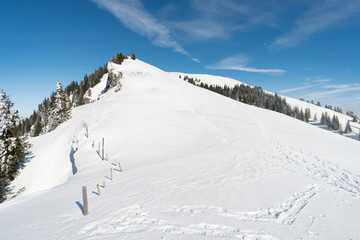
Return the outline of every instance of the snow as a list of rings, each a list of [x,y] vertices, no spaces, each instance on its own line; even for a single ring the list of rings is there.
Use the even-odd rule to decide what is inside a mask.
[[[90,99],[90,102],[93,102],[101,98],[102,96],[102,91],[106,88],[106,84],[108,77],[108,72],[107,74],[103,74],[105,75],[100,79],[100,83],[95,86],[91,88],[90,87],[90,91],[91,93],[89,97],[89,90],[86,93],[86,97]]]
[[[360,239],[360,165],[358,161],[360,141],[344,137],[278,113],[246,105],[204,89],[192,85],[178,78],[179,74],[167,73],[141,61],[128,59],[120,65],[113,64],[113,68],[123,74],[121,92],[109,91],[98,101],[76,108],[72,111],[72,118],[50,133],[31,139],[33,156],[19,176],[13,183],[14,191],[26,187],[25,191],[15,198],[0,205],[0,239],[244,239]],[[82,216],[81,186],[87,186],[89,205],[89,216]],[[105,152],[110,158],[103,161],[97,151],[101,138],[105,138]],[[89,139],[85,135],[85,121],[89,127]],[[101,184],[101,196],[97,195],[96,184]],[[98,95],[102,90],[101,84],[93,89]],[[114,159],[121,163],[122,173],[114,163]],[[110,181],[110,168],[113,168],[114,179]],[[207,77],[216,83],[217,77]],[[107,187],[102,187],[104,180]]]
[[[301,110],[302,108],[305,112],[305,108],[309,108],[311,112],[311,119],[313,120],[315,113],[317,116],[317,121],[313,122],[318,126],[320,122],[321,117],[322,113],[327,112],[331,119],[334,115],[338,117],[343,130],[344,130],[346,125],[347,121],[350,121],[350,125],[354,131],[349,134],[343,134],[346,136],[357,139],[359,135],[360,125],[359,123],[352,123],[353,118],[344,114],[339,113],[335,111],[296,99],[285,96],[278,94],[282,97],[286,99],[286,102],[294,108],[296,106]],[[174,77],[182,76],[182,80],[186,75],[190,78],[197,79],[196,84],[205,83],[209,85],[215,85],[233,87],[236,85],[244,84],[249,85],[234,79],[218,76],[209,75],[205,74],[192,74],[176,72],[169,73]],[[267,93],[274,94],[265,90],[263,90]],[[337,131],[332,131],[337,133]]]

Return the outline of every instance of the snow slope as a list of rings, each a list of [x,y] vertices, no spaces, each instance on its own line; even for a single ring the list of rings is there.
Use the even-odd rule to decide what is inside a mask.
[[[280,95],[281,97],[285,98],[287,103],[293,107],[297,106],[299,109],[303,109],[305,111],[306,108],[309,108],[312,116],[311,119],[313,119],[316,113],[317,121],[313,122],[315,125],[319,125],[320,121],[322,113],[327,112],[331,119],[333,115],[336,115],[339,119],[340,124],[342,124],[342,128],[344,131],[347,121],[350,121],[351,126],[354,131],[349,134],[344,135],[354,139],[358,139],[360,127],[359,123],[352,123],[352,117],[337,112],[332,110],[309,103],[296,99]],[[206,83],[209,85],[214,85],[234,87],[236,85],[242,84],[249,85],[242,82],[229,78],[204,74],[191,74],[176,72],[172,72],[171,75],[175,77],[182,77],[187,76],[190,78],[197,79],[197,84],[200,84],[200,82]],[[265,90],[264,91],[268,93],[274,94]],[[337,132],[338,131],[332,131]]]
[[[340,136],[278,113],[243,104],[185,82],[173,74],[164,72],[139,60],[125,60],[123,64],[112,66],[123,73],[122,90],[117,93],[110,91],[98,101],[74,109],[71,119],[52,132],[31,140],[33,157],[13,184],[15,190],[25,187],[26,191],[14,199],[0,205],[0,239],[352,239],[360,239],[360,166],[358,159],[360,152],[360,142]],[[89,202],[89,216],[82,216],[81,186],[87,186]],[[105,151],[110,158],[102,161],[97,151],[101,138],[105,138]],[[84,121],[89,125],[89,139],[85,135]],[[120,162],[124,172],[114,165],[114,159]],[[96,183],[101,185],[101,195],[97,196]],[[110,181],[110,168],[113,168],[114,179]]]

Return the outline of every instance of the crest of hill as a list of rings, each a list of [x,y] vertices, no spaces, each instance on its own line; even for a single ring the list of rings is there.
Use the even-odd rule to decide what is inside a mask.
[[[333,115],[338,117],[341,124],[344,128],[348,120],[351,122],[353,118],[345,114],[342,114],[332,110],[296,99],[287,96],[279,95],[279,96],[283,97],[290,106],[305,110],[307,108],[311,110],[312,120],[315,114],[317,115],[317,119],[316,123],[320,123],[321,114],[327,112],[331,119]],[[194,79],[197,84],[203,83],[206,84],[216,86],[216,85],[224,87],[225,86],[232,88],[236,85],[244,84],[244,85],[252,87],[251,85],[242,82],[231,78],[224,77],[205,74],[192,74],[177,72],[171,72],[170,74],[174,77],[182,77],[187,76]],[[351,126],[358,130],[359,124],[351,123]],[[274,94],[274,93],[265,90],[263,91],[270,94]]]

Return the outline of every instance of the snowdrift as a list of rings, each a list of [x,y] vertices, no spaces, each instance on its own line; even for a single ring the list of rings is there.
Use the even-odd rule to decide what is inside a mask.
[[[25,187],[25,191],[14,199],[0,205],[0,239],[243,239],[347,239],[360,237],[360,166],[358,159],[360,152],[360,142],[333,133],[278,113],[243,104],[209,91],[194,86],[180,79],[177,74],[164,72],[139,60],[125,60],[122,65],[113,65],[114,70],[122,73],[122,90],[118,92],[108,91],[100,100],[74,109],[71,119],[50,133],[31,139],[33,158],[13,184],[14,191]],[[81,186],[88,186],[89,216],[82,216]],[[105,149],[108,159],[102,160],[97,148],[103,137],[105,141]],[[94,96],[101,90],[100,84],[91,91]],[[89,137],[85,136],[84,122],[89,126]],[[123,172],[113,163],[115,159],[122,164]],[[101,196],[97,194],[96,184],[101,184]],[[114,179],[110,181],[110,168],[113,168]],[[230,84],[223,78],[222,83]],[[208,77],[216,82],[216,77]]]

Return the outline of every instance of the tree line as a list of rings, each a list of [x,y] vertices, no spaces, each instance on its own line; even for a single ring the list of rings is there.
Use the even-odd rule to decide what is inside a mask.
[[[309,108],[303,109],[299,109],[296,105],[294,108],[287,103],[286,100],[277,94],[271,94],[266,92],[260,87],[250,87],[249,85],[241,84],[237,84],[231,88],[227,86],[211,85],[202,82],[198,79],[190,78],[186,75],[182,79],[192,84],[209,90],[233,99],[244,103],[250,105],[274,111],[293,117],[302,121],[309,122],[311,116],[311,112]]]
[[[29,153],[30,145],[27,140],[29,135],[35,137],[53,130],[62,123],[71,118],[71,109],[87,103],[85,97],[86,93],[90,96],[90,89],[99,83],[104,74],[108,73],[106,65],[98,67],[91,75],[85,75],[80,83],[73,81],[64,89],[60,82],[57,83],[55,91],[49,97],[44,99],[38,106],[37,110],[32,113],[29,117],[20,120],[16,110],[12,110],[13,104],[4,91],[0,92],[0,202],[6,200],[6,196],[11,191],[8,187],[11,181],[15,179],[19,171],[24,165],[24,160]],[[115,76],[111,75],[107,82],[110,82],[110,87],[114,86],[118,86],[120,91],[121,85],[119,81],[120,76]],[[119,53],[110,60],[116,64],[120,64],[129,57]],[[131,59],[135,60],[135,54],[131,54]]]
[[[201,80],[196,78],[191,78],[186,75],[183,78],[183,80],[195,85],[209,90],[241,102],[258,107],[278,112],[289,116],[308,123],[311,118],[311,112],[309,108],[301,109],[297,106],[291,107],[286,101],[286,99],[281,97],[277,94],[271,94],[266,92],[260,87],[253,87],[243,84],[237,84],[231,88],[227,86],[211,85],[201,82]],[[335,114],[331,119],[327,112],[326,112],[321,115],[320,123],[327,126],[331,129],[339,131],[340,134],[343,134],[342,127],[337,116]],[[353,122],[358,122],[358,117],[351,111],[346,113],[353,118]],[[345,133],[351,133],[352,131],[350,124],[350,121],[348,121],[345,128]],[[315,114],[312,121],[317,122],[317,115]],[[312,101],[311,103],[321,107],[320,102],[315,103]],[[335,110],[340,113],[342,110],[335,106]],[[326,109],[332,109],[332,106],[326,105]],[[178,78],[182,78],[180,74]],[[304,99],[300,99],[301,101],[305,101]],[[359,139],[360,137],[360,131],[359,133]]]

